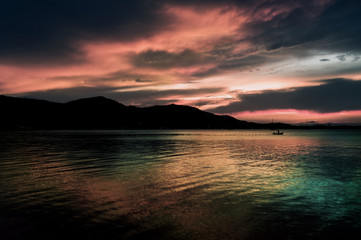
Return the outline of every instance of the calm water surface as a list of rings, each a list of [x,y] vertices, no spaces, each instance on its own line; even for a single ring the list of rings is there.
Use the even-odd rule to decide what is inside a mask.
[[[352,233],[358,240],[361,235],[361,131],[349,130],[304,131],[289,130],[282,136],[273,136],[271,131],[178,131],[58,131],[0,132],[0,239],[62,239],[70,237],[92,239],[313,239],[327,239],[334,237],[349,239]]]

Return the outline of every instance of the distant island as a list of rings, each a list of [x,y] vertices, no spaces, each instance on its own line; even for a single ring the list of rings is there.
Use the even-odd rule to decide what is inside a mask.
[[[65,103],[59,103],[42,100],[23,98],[5,96],[1,95],[0,100],[1,117],[0,120],[0,130],[28,130],[32,129],[36,130],[97,129],[282,129],[305,128],[361,128],[358,126],[329,126],[325,125],[305,126],[298,126],[282,123],[273,123],[265,124],[243,121],[227,115],[218,115],[200,110],[194,107],[170,104],[172,105],[145,107],[126,106],[116,101],[101,96],[89,98],[81,99]]]

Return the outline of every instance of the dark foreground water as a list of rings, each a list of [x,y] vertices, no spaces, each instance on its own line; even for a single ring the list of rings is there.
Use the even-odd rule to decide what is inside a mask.
[[[282,136],[273,136],[270,131],[64,131],[4,132],[0,134],[0,239],[67,239],[71,237],[89,239],[304,239],[328,239],[332,238],[361,239],[361,132],[348,130],[308,131],[289,130]]]

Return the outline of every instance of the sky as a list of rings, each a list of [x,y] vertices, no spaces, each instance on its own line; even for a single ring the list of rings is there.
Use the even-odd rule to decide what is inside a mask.
[[[34,98],[58,102],[65,102],[87,97],[104,96],[125,104],[143,107],[147,106],[173,104],[187,105],[218,114],[228,114],[242,120],[264,123],[272,121],[290,123],[338,123],[361,124],[361,1],[355,0],[188,0],[101,0],[2,0],[0,6],[0,95]]]

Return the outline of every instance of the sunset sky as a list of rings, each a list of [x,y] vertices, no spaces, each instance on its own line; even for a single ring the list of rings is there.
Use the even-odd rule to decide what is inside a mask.
[[[297,123],[315,122],[326,123],[361,123],[361,1],[357,0],[184,0],[118,0],[53,0],[3,0],[0,9],[0,94],[4,95],[35,98],[59,102],[65,102],[85,97],[104,96],[128,105],[144,106],[169,104],[173,103],[192,106],[218,114],[228,114],[243,120],[258,122],[269,122],[273,119],[278,122]]]

